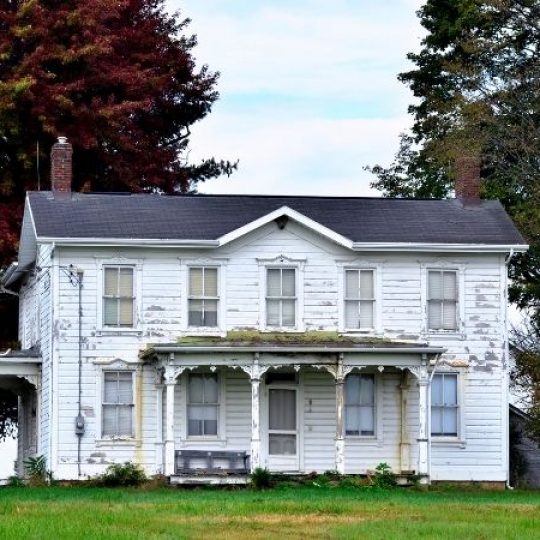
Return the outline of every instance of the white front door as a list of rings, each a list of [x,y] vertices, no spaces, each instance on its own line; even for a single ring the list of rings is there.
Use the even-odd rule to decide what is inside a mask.
[[[282,472],[288,472],[299,471],[299,447],[298,424],[298,388],[290,386],[270,385],[267,389],[267,459],[268,467],[271,471]]]

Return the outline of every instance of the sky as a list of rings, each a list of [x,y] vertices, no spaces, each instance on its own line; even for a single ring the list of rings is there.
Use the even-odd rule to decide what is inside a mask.
[[[422,3],[418,0],[293,0],[167,0],[166,5],[172,11],[181,9],[182,15],[193,20],[188,31],[197,34],[199,42],[194,54],[199,65],[208,64],[211,69],[221,73],[218,89],[221,96],[210,114],[194,127],[189,160],[196,161],[209,156],[239,161],[239,170],[229,178],[221,178],[198,186],[201,192],[214,193],[307,194],[365,196],[379,194],[368,186],[374,177],[363,168],[377,163],[389,164],[398,147],[398,135],[411,124],[406,109],[412,98],[410,90],[397,80],[397,74],[410,67],[406,59],[407,52],[418,49],[423,32],[415,13]]]
[[[423,34],[415,13],[422,3],[418,0],[166,0],[167,8],[193,20],[188,32],[197,34],[199,43],[194,52],[198,65],[206,64],[222,74],[218,86],[221,97],[210,114],[193,128],[190,157],[193,162],[212,156],[239,162],[239,170],[230,178],[220,178],[199,186],[200,192],[213,193],[301,194],[362,196],[379,194],[368,187],[373,177],[363,169],[366,165],[389,164],[398,146],[398,135],[410,125],[407,108],[412,99],[410,91],[395,78],[399,72],[408,69],[406,53],[418,49]],[[0,479],[11,475],[16,442],[10,441],[0,446]]]

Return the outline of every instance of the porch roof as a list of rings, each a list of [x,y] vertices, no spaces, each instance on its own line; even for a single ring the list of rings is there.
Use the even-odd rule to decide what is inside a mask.
[[[165,354],[188,353],[192,354],[221,352],[228,353],[234,352],[261,353],[350,353],[420,354],[435,355],[444,353],[446,348],[431,346],[426,343],[419,342],[371,341],[357,341],[321,342],[317,343],[265,341],[253,342],[236,342],[223,340],[215,341],[208,340],[193,343],[173,343],[155,344],[140,353],[141,359],[148,359],[156,355]]]
[[[40,373],[40,368],[42,361],[41,355],[37,349],[15,350],[8,349],[8,350],[0,354],[0,386],[4,386],[3,382],[11,382],[17,379],[25,379],[35,385]]]

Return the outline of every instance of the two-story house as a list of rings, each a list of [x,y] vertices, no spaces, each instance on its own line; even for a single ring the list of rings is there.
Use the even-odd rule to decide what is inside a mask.
[[[4,276],[4,287],[20,294],[20,351],[0,358],[0,377],[20,381],[20,459],[31,453],[44,455],[56,479],[81,479],[101,473],[112,462],[136,461],[150,474],[163,473],[178,483],[207,474],[208,478],[240,482],[246,477],[232,474],[259,467],[286,473],[334,470],[346,474],[363,474],[385,461],[396,473],[417,473],[423,480],[508,481],[508,369],[507,260],[527,247],[498,201],[479,200],[470,166],[455,189],[459,198],[444,200],[270,196],[162,196],[155,194],[71,194],[71,147],[64,138],[53,147],[52,191],[27,193],[18,262]]]

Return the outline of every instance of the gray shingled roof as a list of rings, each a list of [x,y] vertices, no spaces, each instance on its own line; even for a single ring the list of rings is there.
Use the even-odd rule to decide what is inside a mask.
[[[69,238],[162,239],[179,240],[214,240],[283,206],[287,206],[355,242],[386,242],[472,244],[526,244],[498,201],[486,200],[476,204],[464,204],[458,200],[321,197],[223,195],[162,196],[150,194],[77,194],[55,197],[49,192],[30,192],[29,199],[38,237]]]

